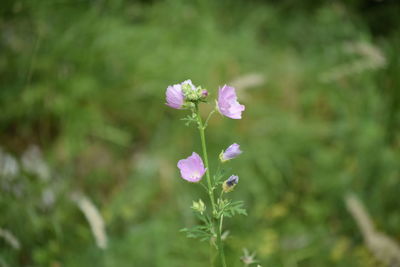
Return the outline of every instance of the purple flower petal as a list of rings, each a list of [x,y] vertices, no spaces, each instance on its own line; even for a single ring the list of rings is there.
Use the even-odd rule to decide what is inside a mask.
[[[220,113],[225,116],[234,119],[241,119],[241,113],[245,110],[245,106],[240,104],[237,100],[237,98],[236,93],[234,88],[226,85],[223,86],[223,87],[219,89],[219,93],[218,97],[217,106]]]
[[[166,101],[167,101],[166,105],[176,109],[181,109],[184,103],[184,96],[183,94],[181,85],[177,84],[176,85],[170,86],[168,86],[166,93]]]
[[[240,155],[242,152],[240,149],[240,145],[239,145],[235,143],[231,145],[220,155],[220,160],[223,162],[230,160]]]
[[[205,170],[203,162],[201,158],[197,153],[193,152],[192,155],[185,159],[180,160],[177,165],[180,170],[180,171],[182,178],[190,182],[199,182],[205,173],[207,171]]]
[[[166,105],[176,109],[181,109],[183,106],[185,102],[185,97],[182,86],[187,85],[189,85],[192,90],[196,90],[196,88],[193,84],[191,80],[187,80],[179,84],[171,85],[173,86],[168,86],[166,92],[166,101],[167,101]]]

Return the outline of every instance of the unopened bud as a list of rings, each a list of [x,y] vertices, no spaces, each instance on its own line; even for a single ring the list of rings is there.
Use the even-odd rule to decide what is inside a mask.
[[[198,202],[194,201],[193,202],[192,206],[191,208],[196,211],[198,211],[202,216],[203,214],[206,209],[206,207],[204,203],[200,198]]]
[[[234,187],[238,184],[239,178],[237,175],[232,175],[223,183],[222,187],[224,192],[227,193],[233,191]]]

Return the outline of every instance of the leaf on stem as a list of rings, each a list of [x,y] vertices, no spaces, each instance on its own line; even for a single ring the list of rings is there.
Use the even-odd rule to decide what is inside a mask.
[[[192,115],[187,115],[186,117],[181,119],[183,121],[185,121],[185,125],[188,126],[192,123],[197,123],[197,115],[194,113],[190,114]]]
[[[228,170],[222,169],[221,170],[219,166],[214,176],[213,177],[214,182],[214,186],[217,186],[223,183],[224,178],[229,171],[230,173],[231,168],[226,169]]]
[[[179,231],[181,232],[185,232],[187,237],[189,238],[193,238],[198,239],[201,241],[205,241],[210,240],[213,236],[213,234],[209,225],[208,224],[206,225],[197,225],[190,228],[184,228]]]
[[[247,213],[245,208],[244,207],[244,202],[242,201],[234,201],[236,202],[227,201],[227,204],[224,205],[222,212],[225,217],[232,217],[235,215],[243,215],[247,216]]]

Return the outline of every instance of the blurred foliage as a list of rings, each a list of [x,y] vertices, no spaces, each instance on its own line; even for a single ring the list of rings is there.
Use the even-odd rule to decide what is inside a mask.
[[[9,230],[21,244],[19,250],[0,238],[0,266],[208,266],[208,244],[188,239],[178,229],[193,225],[195,220],[189,207],[202,193],[201,189],[179,179],[176,162],[193,151],[200,151],[199,139],[195,130],[184,126],[180,120],[186,112],[169,109],[164,104],[165,87],[189,78],[209,89],[214,97],[218,87],[251,73],[263,76],[266,82],[254,87],[238,88],[240,100],[247,106],[243,119],[235,122],[214,116],[207,133],[211,158],[215,160],[222,149],[234,142],[240,143],[245,153],[235,161],[233,169],[241,178],[232,198],[245,201],[249,216],[226,221],[231,233],[227,241],[228,266],[242,266],[239,260],[243,247],[256,252],[262,266],[374,266],[378,264],[363,244],[360,231],[344,207],[343,198],[346,193],[355,192],[368,208],[378,229],[400,241],[398,200],[400,167],[400,52],[400,7],[397,1],[279,1],[187,1],[71,0],[52,1],[6,0],[0,4],[0,145],[2,149],[0,168],[0,227]],[[97,248],[88,223],[70,196],[75,192],[82,192],[91,199],[104,218],[109,241],[107,249]],[[39,146],[50,176],[29,167],[23,158],[33,145]]]

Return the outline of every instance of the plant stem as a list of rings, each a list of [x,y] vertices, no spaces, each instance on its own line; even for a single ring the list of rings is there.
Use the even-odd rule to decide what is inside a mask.
[[[196,106],[196,110],[200,135],[203,153],[204,161],[206,169],[206,175],[209,195],[212,206],[213,214],[212,213],[213,217],[216,210],[215,205],[215,201],[213,191],[210,174],[210,170],[208,160],[208,159],[205,136],[205,131],[199,111],[197,104]]]
[[[207,128],[208,124],[208,122],[213,114],[216,110],[215,107],[209,114],[204,124],[204,128]]]
[[[197,118],[198,122],[198,126],[200,134],[203,153],[204,161],[206,169],[206,174],[208,189],[208,191],[212,206],[212,224],[214,225],[215,218],[215,214],[217,214],[217,210],[215,204],[214,194],[214,190],[213,185],[211,181],[210,170],[208,161],[208,157],[206,145],[205,134],[205,127],[203,124],[199,111],[197,104],[195,108],[196,110]],[[225,256],[224,257],[223,245],[221,236],[223,217],[222,213],[217,221],[217,226],[216,230],[217,234],[217,248],[220,260],[221,266],[226,267]],[[210,117],[213,112],[208,116],[207,122]]]
[[[218,220],[219,226],[217,232],[217,241],[218,251],[220,256],[221,264],[224,267],[226,267],[226,264],[225,260],[223,244],[221,236],[222,234],[223,214],[222,216],[222,213],[220,217]]]

